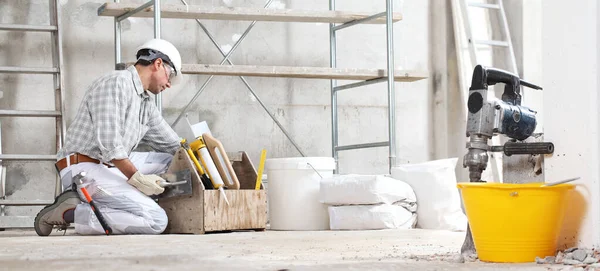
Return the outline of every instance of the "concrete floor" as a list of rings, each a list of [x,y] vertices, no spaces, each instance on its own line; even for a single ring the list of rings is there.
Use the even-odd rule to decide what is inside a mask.
[[[548,266],[532,264],[491,264],[478,262],[456,263],[457,254],[465,233],[420,230],[285,232],[272,231],[258,232],[240,232],[199,235],[119,236],[76,236],[71,228],[64,237],[61,232],[55,232],[49,237],[39,237],[31,230],[9,230],[0,233],[0,269],[7,270],[109,270],[126,268],[130,270],[351,270],[464,270],[468,269],[485,270],[507,269],[548,270]]]

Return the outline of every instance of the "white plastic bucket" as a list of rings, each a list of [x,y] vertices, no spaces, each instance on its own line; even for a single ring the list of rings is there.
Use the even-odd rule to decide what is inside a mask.
[[[268,201],[270,221],[270,229],[275,230],[327,230],[330,228],[328,210],[326,205],[319,202],[319,194],[321,177],[331,177],[335,168],[335,163],[333,158],[329,157],[298,157],[296,158],[275,158],[266,160],[265,168],[269,180]]]

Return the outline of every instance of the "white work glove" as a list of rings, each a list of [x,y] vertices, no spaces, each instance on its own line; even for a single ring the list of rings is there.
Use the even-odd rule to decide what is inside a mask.
[[[156,175],[143,175],[138,171],[126,182],[135,187],[140,191],[148,196],[160,194],[164,192],[164,188],[159,185],[160,182],[165,182],[164,179]]]

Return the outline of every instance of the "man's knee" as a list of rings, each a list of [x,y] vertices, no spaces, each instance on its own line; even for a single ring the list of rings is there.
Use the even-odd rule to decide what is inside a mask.
[[[153,222],[152,220],[151,226],[154,231],[158,234],[162,233],[166,229],[168,222],[168,218],[165,211],[159,206],[157,204],[156,207],[150,210],[150,212]]]

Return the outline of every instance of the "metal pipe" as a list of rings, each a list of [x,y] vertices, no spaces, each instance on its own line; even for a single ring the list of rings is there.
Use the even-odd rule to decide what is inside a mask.
[[[0,185],[2,189],[2,199],[5,199],[6,197],[6,166],[2,165],[3,166],[0,166],[1,171],[0,180]],[[0,216],[5,216],[5,205],[2,205],[1,212]],[[58,179],[58,176],[57,177]]]
[[[212,74],[197,92],[187,105],[185,106],[180,114],[176,119],[171,125],[173,127],[179,122],[188,109],[195,101],[204,90],[208,84],[214,76]],[[251,29],[253,28],[257,21],[253,21],[246,30],[236,42],[231,49],[220,63],[219,66],[226,62],[231,55],[237,48],[239,45],[245,38]],[[265,8],[268,7],[273,0],[269,0],[265,6]]]
[[[395,116],[395,110],[394,67],[394,53],[393,30],[393,22],[392,18],[393,10],[393,0],[386,0],[386,11],[387,15],[386,19],[387,41],[387,66],[388,88],[388,106],[389,124],[388,128],[389,132],[389,173],[391,173],[391,168],[396,165],[396,147]]]
[[[337,93],[335,89],[337,85],[337,80],[331,78],[330,82],[331,94],[331,99],[332,139],[332,156],[334,159],[335,166],[334,173],[337,174],[339,169],[337,148],[338,146],[338,139],[337,100]],[[336,54],[336,31],[333,29],[336,27],[334,23],[330,23],[330,67],[333,68],[337,67]],[[334,11],[335,9],[335,0],[329,0],[329,10]]]
[[[159,0],[154,0],[154,38],[159,39],[161,38],[161,10],[160,5],[161,1]],[[156,106],[160,114],[162,115],[162,93],[160,93],[155,95],[155,100]]]
[[[386,15],[386,12],[381,12],[361,19],[353,20],[349,22],[333,27],[333,31],[337,31],[348,27],[363,23],[367,21],[373,20]]]
[[[15,113],[15,115],[33,113],[33,116],[40,114],[43,116],[47,116],[44,114],[55,114],[56,138],[56,150],[57,152],[63,147],[66,130],[64,103],[64,72],[62,47],[62,34],[60,4],[59,0],[50,0],[49,11],[50,24],[56,26],[56,31],[51,32],[53,57],[52,56],[53,65],[59,72],[54,74],[55,106],[55,111],[28,111],[2,110],[8,113]],[[58,195],[63,191],[60,176],[56,176],[55,185],[54,196]]]
[[[115,27],[115,45],[115,68],[121,61],[121,23],[115,19],[114,23]],[[115,3],[119,3],[119,0],[114,0]]]
[[[6,197],[6,188],[5,181],[3,177],[4,175],[5,177],[5,169],[3,165],[2,160],[0,160],[0,190],[1,188],[0,195],[0,199],[4,200]],[[0,121],[0,154],[2,154],[2,135],[1,137],[2,131],[2,124]],[[0,205],[0,216],[5,216],[5,205]]]
[[[339,151],[349,150],[360,149],[368,148],[383,147],[391,145],[388,143],[390,142],[377,142],[373,143],[357,144],[352,145],[340,146],[336,147],[336,150]]]
[[[149,2],[145,3],[137,8],[133,10],[127,12],[123,14],[116,17],[116,21],[120,22],[145,9],[155,4],[155,0],[150,0]],[[156,8],[155,11],[156,13]],[[157,0],[159,1],[161,0]]]
[[[381,82],[387,81],[387,78],[385,77],[380,77],[382,78],[371,79],[355,83],[345,84],[347,85],[338,86],[334,88],[334,91],[339,91],[347,89],[354,88],[362,86],[369,85]]]
[[[292,144],[303,157],[305,157],[305,154],[291,137],[287,131],[282,125],[274,116],[274,115],[266,106],[262,101],[260,97],[256,94],[254,90],[243,76],[239,76],[239,77],[251,93],[257,100],[262,107],[268,114]],[[221,48],[221,47],[216,40],[204,25],[197,19],[196,20],[197,22],[203,30],[207,35],[211,41],[223,56],[226,56],[226,54]],[[234,64],[228,58],[227,61],[232,67]],[[186,2],[182,0],[182,2]]]
[[[58,37],[58,57],[60,76],[59,74],[60,91],[59,96],[60,106],[58,111],[60,112],[61,118],[60,124],[61,128],[60,145],[61,149],[64,144],[66,133],[65,108],[65,103],[64,86],[65,88],[64,79],[64,60],[62,38],[62,24],[60,19],[62,17],[59,0],[56,0],[55,3],[57,22],[56,26],[57,28],[56,32]]]

